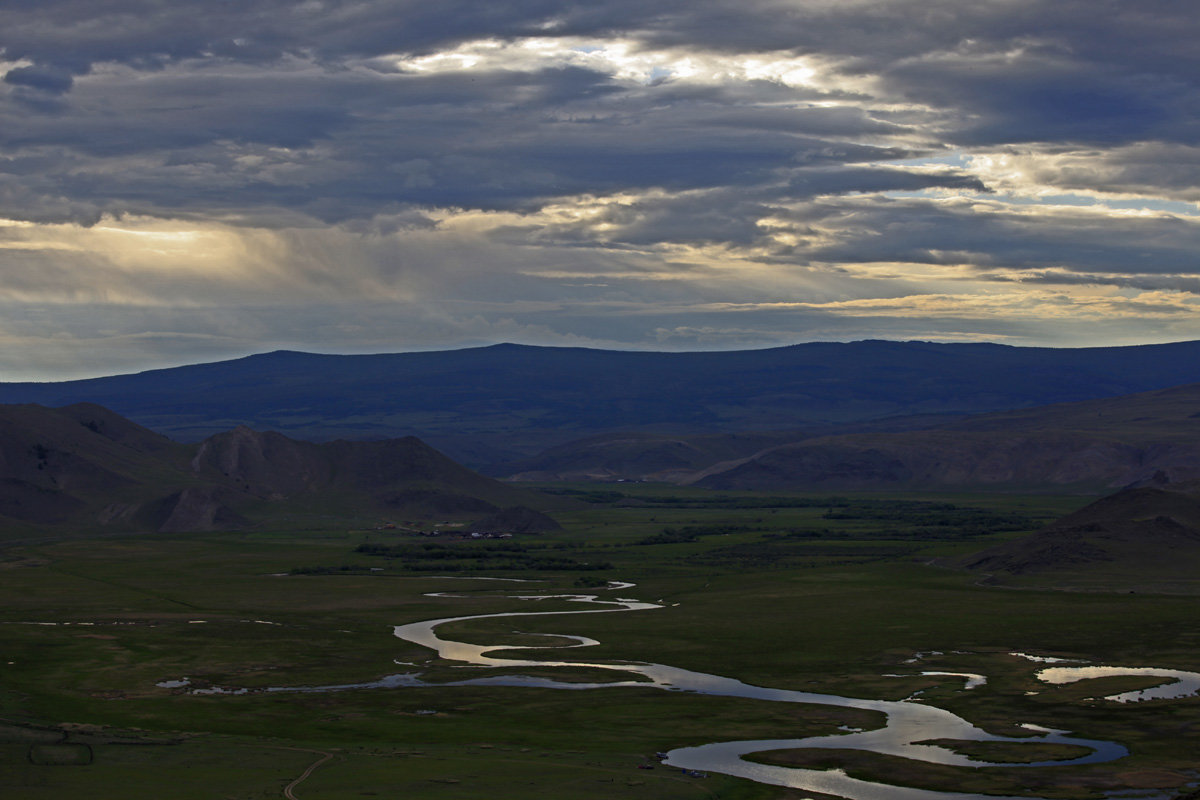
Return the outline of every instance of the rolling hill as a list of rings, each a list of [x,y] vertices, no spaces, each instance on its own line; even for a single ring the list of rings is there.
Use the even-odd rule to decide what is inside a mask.
[[[1200,383],[1146,393],[971,417],[926,430],[819,437],[769,448],[739,461],[717,464],[688,478],[686,482],[717,489],[967,489],[1100,491],[1158,479],[1179,482],[1200,478]]]
[[[414,437],[380,441],[311,443],[240,427],[194,444],[181,444],[139,426],[97,405],[79,404],[57,409],[30,404],[0,406],[0,526],[7,532],[51,528],[64,525],[87,529],[182,531],[238,528],[282,514],[327,513],[468,519],[526,505],[545,508],[561,501],[487,478],[463,467]]]
[[[1156,475],[1176,482],[1200,477],[1200,383],[1131,395],[951,419],[924,416],[894,418],[818,430],[686,436],[637,433],[601,435],[562,445],[509,466],[508,477],[520,480],[661,480],[725,490],[817,490],[990,489],[1006,491],[1057,490],[1096,492],[1154,479]]]
[[[81,402],[97,403],[176,440],[194,442],[242,424],[312,441],[383,439],[415,435],[471,466],[512,462],[569,441],[607,433],[635,431],[680,436],[772,430],[817,429],[905,415],[960,415],[1122,395],[1200,380],[1200,342],[1109,348],[1058,349],[1013,347],[991,344],[866,341],[849,343],[813,343],[762,350],[731,352],[654,353],[506,345],[441,352],[364,355],[321,355],[283,351],[220,362],[61,383],[0,383],[0,402],[60,406]]]
[[[957,560],[955,566],[987,574],[990,583],[1023,586],[1056,586],[1061,588],[1200,593],[1200,484],[1191,483],[1129,488],[1098,500],[1027,537],[1010,541]]]

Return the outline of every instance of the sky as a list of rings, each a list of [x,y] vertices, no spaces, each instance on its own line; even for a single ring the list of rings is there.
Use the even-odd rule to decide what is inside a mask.
[[[815,341],[887,339],[1073,347],[1200,339],[1200,15],[1184,0],[473,0],[237,0],[3,0],[0,23],[0,380],[56,380],[223,359],[278,349],[350,353],[445,349],[501,342],[669,351],[756,348]]]

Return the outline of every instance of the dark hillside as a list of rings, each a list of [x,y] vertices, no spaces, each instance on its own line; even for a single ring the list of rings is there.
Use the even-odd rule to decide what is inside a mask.
[[[800,432],[707,434],[684,437],[642,432],[629,432],[600,435],[559,445],[531,458],[504,465],[501,472],[511,480],[545,481],[634,480],[671,481],[687,477],[717,462],[749,456],[783,441],[808,438]]]
[[[1181,487],[1144,487],[1127,489],[1101,499],[1061,519],[1031,536],[1005,543],[958,560],[959,567],[994,575],[994,581],[1073,585],[1094,584],[1163,591],[1200,591],[1200,495],[1193,484]]]
[[[1037,491],[1053,487],[1084,491],[1102,491],[1148,481],[1160,474],[1174,483],[1200,478],[1200,383],[1126,396],[964,418],[926,430],[819,437],[768,448],[744,460],[712,466],[689,479],[696,484],[716,489],[929,489],[944,488]]]
[[[281,501],[308,494],[327,493],[367,497],[375,507],[403,507],[435,500],[443,510],[456,496],[466,512],[520,503],[537,503],[538,494],[503,484],[463,467],[415,437],[365,442],[339,441],[316,443],[294,440],[275,432],[259,432],[243,427],[208,438],[199,445],[192,463],[195,472],[228,483],[243,492],[268,500]]]
[[[0,516],[32,523],[59,523],[91,516],[132,503],[146,493],[170,485],[185,485],[191,481],[185,470],[188,447],[174,443],[164,437],[125,421],[101,408],[77,406],[66,409],[49,409],[35,405],[0,406],[0,481],[4,485],[0,502]]]
[[[240,528],[279,514],[288,514],[296,506],[361,515],[452,518],[466,519],[512,506],[559,507],[564,501],[488,479],[458,464],[414,437],[385,441],[315,443],[292,440],[277,433],[260,433],[244,427],[209,438],[197,445],[177,444],[97,406],[80,404],[57,410],[31,404],[0,407],[0,531],[52,528],[180,531]]]
[[[865,341],[850,343],[813,343],[757,351],[674,353],[630,352],[506,345],[443,352],[339,356],[281,351],[230,361],[63,383],[0,385],[0,402],[35,402],[48,405],[94,402],[180,440],[195,441],[242,424],[311,440],[395,438],[415,434],[457,458],[478,465],[509,461],[573,439],[606,432],[635,430],[677,434],[794,429],[914,414],[964,414],[1126,394],[1200,380],[1200,342],[1135,347],[1074,349],[1024,348],[985,344]]]

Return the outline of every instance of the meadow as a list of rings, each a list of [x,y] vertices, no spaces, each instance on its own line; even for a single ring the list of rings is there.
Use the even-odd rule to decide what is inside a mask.
[[[607,580],[635,583],[613,594],[659,603],[663,608],[634,613],[468,620],[439,628],[444,637],[482,643],[547,644],[546,634],[586,635],[601,643],[582,651],[546,650],[544,657],[584,661],[646,661],[728,676],[756,685],[893,700],[915,694],[993,732],[1016,735],[1025,722],[1123,743],[1132,753],[1114,763],[1029,769],[938,767],[868,754],[829,750],[764,754],[762,760],[844,769],[854,775],[927,788],[1087,800],[1130,788],[1182,795],[1199,780],[1200,698],[1121,705],[1093,698],[1154,683],[1147,678],[1110,678],[1052,687],[1035,680],[1038,664],[1013,652],[1082,659],[1095,663],[1200,670],[1200,616],[1194,596],[992,587],[936,561],[1030,532],[1091,499],[1075,496],[758,495],[632,483],[546,487],[578,502],[575,510],[557,513],[563,532],[518,535],[504,543],[425,537],[348,518],[295,518],[298,529],[76,538],[8,546],[0,554],[0,791],[11,798],[337,798],[799,798],[813,795],[717,775],[693,778],[655,763],[654,752],[715,741],[833,734],[842,726],[872,728],[880,722],[873,712],[629,688],[586,690],[445,686],[310,693],[267,692],[262,689],[370,682],[388,674],[419,671],[435,682],[481,674],[434,658],[431,651],[394,638],[392,626],[431,618],[532,610],[513,594],[604,593]],[[961,678],[921,675],[921,670],[986,674],[989,683],[967,692]],[[570,680],[607,680],[595,670],[544,669],[545,674]],[[536,610],[570,610],[570,602],[538,600]],[[246,694],[192,694],[213,686]],[[506,583],[479,578],[517,578],[535,583]]]

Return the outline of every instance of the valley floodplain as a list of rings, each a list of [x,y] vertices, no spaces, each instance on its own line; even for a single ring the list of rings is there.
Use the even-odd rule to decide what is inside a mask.
[[[1200,697],[1118,705],[1103,696],[1154,684],[1154,677],[1110,677],[1057,686],[1036,679],[1041,663],[1020,654],[1126,666],[1200,670],[1200,620],[1194,596],[986,585],[980,575],[940,566],[948,559],[1026,534],[1090,501],[1078,496],[756,494],[632,483],[541,487],[579,502],[556,516],[564,530],[496,540],[431,539],[403,529],[332,517],[308,529],[146,534],[17,545],[0,551],[0,787],[9,798],[278,797],[313,764],[327,757],[292,790],[297,797],[533,798],[537,797],[796,798],[813,794],[711,773],[701,778],[657,763],[654,753],[719,741],[819,736],[880,727],[879,712],[631,687],[567,691],[551,688],[434,685],[322,692],[272,692],[267,689],[368,683],[396,673],[419,673],[429,685],[494,673],[438,658],[433,651],[394,637],[393,627],[422,620],[531,610],[523,595],[595,594],[653,602],[661,607],[634,614],[574,614],[473,619],[442,624],[438,634],[461,641],[547,648],[522,651],[521,658],[587,662],[653,662],[781,689],[932,704],[998,735],[1028,735],[1028,724],[1121,743],[1130,755],[1102,764],[1030,768],[946,767],[847,750],[793,751],[754,758],[846,771],[863,779],[932,789],[1084,799],[1134,787],[1181,794],[1199,779],[1194,758]],[[625,680],[596,669],[549,667],[509,671],[583,683]],[[579,611],[578,603],[554,597],[536,601],[536,611]],[[1000,745],[950,744],[986,760]],[[958,672],[986,676],[986,683],[967,690]],[[1029,757],[1070,758],[1047,744]],[[575,636],[598,642],[582,650],[546,646],[576,644]]]

